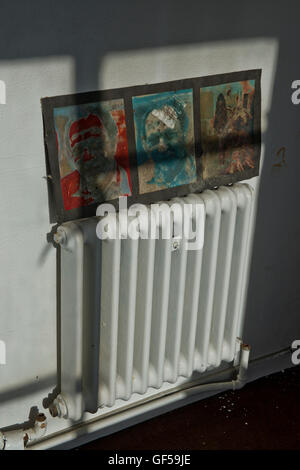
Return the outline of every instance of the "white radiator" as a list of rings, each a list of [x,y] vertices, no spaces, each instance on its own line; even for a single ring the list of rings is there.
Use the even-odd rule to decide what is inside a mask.
[[[253,201],[253,189],[245,183],[235,185],[175,199],[181,204],[203,204],[205,217],[204,244],[202,250],[186,250],[183,243],[178,243],[176,239],[131,239],[99,240],[96,235],[97,217],[63,224],[58,230],[61,250],[61,393],[67,404],[69,418],[80,419],[84,411],[96,412],[99,407],[113,407],[117,400],[127,400],[156,392],[166,386],[175,387],[181,377],[190,378],[196,372],[200,373],[220,366],[222,361],[229,363],[234,360],[237,338],[241,336],[242,321],[246,286],[246,273],[249,260],[249,240],[251,216]]]

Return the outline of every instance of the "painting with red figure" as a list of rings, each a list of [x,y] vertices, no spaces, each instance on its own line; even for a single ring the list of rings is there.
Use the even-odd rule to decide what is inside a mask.
[[[60,179],[64,207],[66,211],[118,198],[123,195],[128,196],[132,194],[124,104],[123,99],[113,99],[108,101],[88,103],[54,108],[53,110],[59,167]]]

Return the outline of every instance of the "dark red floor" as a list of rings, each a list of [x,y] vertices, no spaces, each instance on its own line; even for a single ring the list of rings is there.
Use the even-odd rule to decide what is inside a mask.
[[[120,432],[82,446],[79,450],[161,450],[165,449],[188,450],[198,449],[221,450],[225,449],[240,450],[300,449],[300,366],[258,380],[247,385],[241,391],[227,392],[171,412]]]

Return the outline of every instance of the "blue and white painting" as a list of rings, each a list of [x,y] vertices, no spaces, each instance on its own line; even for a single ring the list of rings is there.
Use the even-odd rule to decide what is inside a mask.
[[[193,93],[192,89],[180,90],[132,97],[134,115],[135,133],[139,186],[139,193],[146,193],[197,182],[197,176],[195,156],[194,133],[193,104]]]

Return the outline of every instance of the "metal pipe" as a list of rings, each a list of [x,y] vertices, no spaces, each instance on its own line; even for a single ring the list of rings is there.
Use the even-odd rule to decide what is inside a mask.
[[[33,441],[39,439],[45,435],[47,427],[47,418],[43,413],[39,413],[36,418],[34,425],[28,429],[18,429],[7,431],[0,431],[0,450],[24,450],[28,443]]]
[[[221,392],[227,390],[237,390],[242,388],[246,384],[247,378],[247,373],[249,361],[250,350],[250,346],[241,342],[241,347],[240,360],[237,378],[233,380],[225,382],[221,382],[201,384],[184,389],[183,391],[187,396],[192,395],[200,393],[213,391],[217,391]],[[49,407],[49,410],[52,417],[59,417],[68,418],[68,413],[67,403],[62,395],[58,395],[57,397]],[[170,391],[165,394],[165,396],[171,395],[173,391]]]
[[[241,351],[239,368],[237,378],[234,380],[226,382],[221,382],[202,384],[186,389],[185,391],[187,395],[191,395],[204,392],[214,391],[237,390],[242,388],[246,383],[248,366],[249,362],[250,348],[248,344],[241,344]]]

